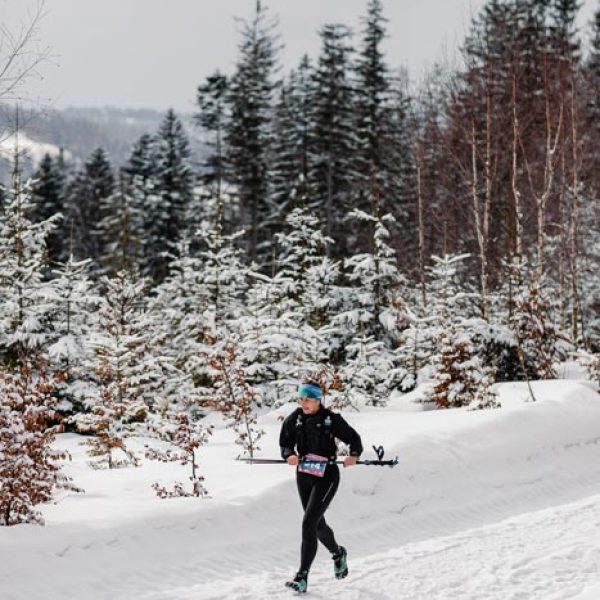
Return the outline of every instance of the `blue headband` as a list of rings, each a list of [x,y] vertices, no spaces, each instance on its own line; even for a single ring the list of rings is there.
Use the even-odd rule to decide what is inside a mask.
[[[318,385],[310,384],[301,384],[298,389],[298,393],[299,397],[320,400],[323,398],[323,393],[321,389]]]

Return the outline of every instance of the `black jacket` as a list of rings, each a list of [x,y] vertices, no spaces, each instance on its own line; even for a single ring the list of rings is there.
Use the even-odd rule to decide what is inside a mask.
[[[281,457],[285,460],[291,455],[296,454],[303,456],[309,453],[317,454],[334,460],[338,450],[335,443],[336,438],[349,445],[351,456],[360,456],[363,450],[361,439],[357,432],[346,422],[342,416],[321,406],[318,412],[314,415],[305,415],[300,407],[288,416],[283,422],[280,434]]]

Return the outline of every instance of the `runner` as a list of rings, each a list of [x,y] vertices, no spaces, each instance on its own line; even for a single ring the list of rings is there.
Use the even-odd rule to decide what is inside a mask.
[[[351,453],[344,460],[344,467],[354,466],[363,450],[360,436],[341,416],[324,407],[322,389],[316,381],[306,380],[298,387],[299,407],[284,420],[280,435],[281,456],[291,465],[297,467],[296,475],[298,491],[304,510],[300,567],[294,579],[285,584],[297,592],[306,592],[309,571],[315,557],[319,540],[330,552],[333,560],[335,577],[342,580],[348,573],[346,549],[337,544],[332,530],[325,521],[324,514],[337,490],[340,478],[338,466],[335,462],[337,453],[336,438],[348,445]]]

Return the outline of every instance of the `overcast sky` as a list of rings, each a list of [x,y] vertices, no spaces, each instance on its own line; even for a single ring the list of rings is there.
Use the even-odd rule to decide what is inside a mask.
[[[28,95],[51,107],[109,105],[125,107],[174,108],[181,111],[193,111],[196,86],[217,67],[227,73],[233,72],[240,29],[234,17],[251,18],[256,0],[45,0],[46,14],[40,25],[39,42],[52,48],[53,60],[45,63],[41,69],[43,80],[29,82]],[[385,48],[390,68],[407,67],[412,79],[419,79],[426,67],[444,56],[451,57],[462,40],[471,17],[484,4],[484,0],[384,0],[385,13],[389,21]],[[284,47],[280,58],[285,71],[295,65],[304,51],[315,57],[319,49],[318,29],[323,23],[340,22],[360,31],[360,17],[364,15],[367,0],[264,0],[271,13],[279,17],[279,29]],[[0,20],[14,31],[37,4],[37,0],[0,0]],[[585,0],[580,26],[586,27],[599,0]]]

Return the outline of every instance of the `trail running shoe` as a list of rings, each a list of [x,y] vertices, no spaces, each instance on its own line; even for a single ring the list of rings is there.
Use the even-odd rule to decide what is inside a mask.
[[[344,547],[340,546],[338,552],[332,556],[334,563],[334,574],[337,579],[341,579],[345,578],[348,574],[347,556],[347,552]]]
[[[295,591],[299,593],[305,593],[307,590],[307,579],[308,573],[305,571],[299,571],[296,575],[293,580],[286,582],[285,586],[290,588]]]

